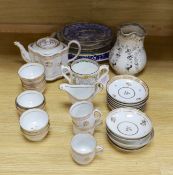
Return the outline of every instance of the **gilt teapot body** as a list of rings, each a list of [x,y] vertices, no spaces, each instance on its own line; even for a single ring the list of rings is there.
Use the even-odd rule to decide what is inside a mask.
[[[69,61],[68,58],[69,49],[71,44],[77,44],[79,49],[78,48],[78,53],[73,58],[71,61],[75,60],[78,56],[80,54],[81,48],[79,42],[74,40],[70,41],[67,46],[64,43],[60,42],[56,39],[50,37],[46,37],[46,38],[39,39],[39,40],[35,42],[28,45],[28,52],[24,49],[23,45],[22,45],[18,42],[13,43],[20,49],[22,57],[26,62],[36,62],[41,64],[44,65],[45,69],[46,80],[48,81],[52,81],[58,78],[62,77],[61,66],[62,65],[67,65]]]
[[[115,71],[118,74],[128,74],[133,75],[138,73],[143,70],[146,64],[147,59],[146,58],[146,53],[143,44],[144,43],[145,31],[140,25],[136,24],[126,24],[121,26],[117,33],[117,40],[115,44],[110,53],[109,60],[111,66]]]

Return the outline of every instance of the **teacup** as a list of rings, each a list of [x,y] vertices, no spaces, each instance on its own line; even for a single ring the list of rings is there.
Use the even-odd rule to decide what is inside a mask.
[[[88,59],[81,59],[73,61],[71,65],[69,66],[63,66],[62,64],[61,68],[62,74],[65,78],[70,84],[96,84],[97,82],[101,82],[103,78],[107,76],[109,71],[109,66],[107,65],[99,65],[96,61]]]
[[[71,154],[74,161],[79,164],[84,165],[89,164],[94,159],[97,154],[103,151],[103,147],[102,146],[98,146],[95,139],[92,135],[88,134],[78,134],[74,136],[71,141]]]
[[[16,107],[19,113],[20,114],[21,114],[25,111],[33,108],[39,108],[44,110],[45,108],[45,98],[43,94],[37,91],[31,90],[27,90],[23,92],[18,95],[15,101]]]
[[[73,123],[80,129],[86,129],[96,127],[101,124],[102,120],[101,118],[102,116],[101,112],[97,109],[94,109],[94,107],[92,103],[88,101],[80,101],[82,102],[77,102],[72,105],[69,111],[70,115],[71,115]]]
[[[18,74],[19,76],[24,90],[36,90],[42,92],[44,91],[46,87],[45,72],[44,66],[40,64],[36,63],[29,63],[25,64],[18,70]]]
[[[35,109],[30,109],[22,113],[22,114],[19,121],[21,130],[23,134],[28,140],[33,141],[39,141],[45,138],[48,133],[49,129],[49,119],[48,114],[44,111],[40,109],[34,108]]]
[[[81,128],[77,127],[73,122],[73,134],[75,135],[81,133],[87,134],[86,133],[93,135],[96,127],[94,126],[90,128]]]

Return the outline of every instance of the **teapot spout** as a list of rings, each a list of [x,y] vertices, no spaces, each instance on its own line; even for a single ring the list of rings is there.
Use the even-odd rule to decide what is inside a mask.
[[[27,62],[31,62],[31,60],[29,54],[24,47],[20,42],[15,41],[14,44],[16,46],[20,49],[21,55],[24,61]]]

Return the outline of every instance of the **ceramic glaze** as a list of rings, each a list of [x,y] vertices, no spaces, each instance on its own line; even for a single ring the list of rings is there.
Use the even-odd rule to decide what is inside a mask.
[[[140,25],[136,24],[126,24],[121,26],[117,33],[117,40],[109,55],[109,60],[111,67],[115,70],[117,74],[129,74],[133,75],[138,73],[143,70],[146,64],[146,54],[143,43],[144,43],[145,31]]]
[[[78,63],[71,66],[71,69],[75,72],[79,74],[91,74],[96,72],[97,70],[98,72],[98,66],[90,62],[78,62]]]
[[[106,124],[112,133],[113,133],[119,137],[130,139],[136,139],[144,137],[149,134],[152,130],[152,124],[149,118],[142,112],[136,109],[132,108],[119,108],[110,112],[106,120]]]
[[[44,96],[40,93],[36,91],[31,91],[27,90],[29,91],[25,91],[20,94],[17,98],[16,100],[19,105],[26,108],[31,108],[36,107],[40,105],[44,102]]]
[[[79,118],[84,117],[90,114],[91,112],[92,114],[93,106],[89,103],[80,103],[80,105],[74,105],[73,109],[71,111],[71,115],[75,118]]]
[[[38,131],[45,127],[48,123],[48,116],[46,112],[42,110],[38,109],[31,109],[27,111],[22,114],[20,118],[20,125],[22,128],[23,129],[30,132],[34,131]]]
[[[66,80],[71,84],[88,84],[93,85],[99,82],[103,81],[103,80],[108,74],[109,70],[109,66],[105,65],[101,65],[101,66],[96,62],[92,60],[86,59],[79,59],[81,60],[76,60],[70,65],[72,66],[61,66],[62,73]]]
[[[99,83],[97,83],[94,85],[74,85],[63,83],[64,84],[60,84],[60,89],[66,91],[68,94],[72,102],[73,103],[77,101],[87,101],[85,100],[89,101],[93,99],[97,93],[99,93],[102,89],[103,91],[103,84]]]
[[[92,135],[88,134],[78,134],[74,136],[71,141],[71,153],[73,160],[77,163],[82,165],[89,164],[94,159],[95,155],[103,151],[103,147],[99,146],[96,145],[96,141],[94,137]]]
[[[34,79],[39,77],[44,74],[44,67],[41,65],[37,63],[29,63],[31,64],[26,64],[21,67],[18,72],[19,76],[26,79]]]
[[[91,136],[87,134],[79,134],[75,136],[74,137],[71,142],[72,147],[75,152],[82,154],[88,154],[92,152],[95,148],[96,147],[96,143],[95,139]]]
[[[73,134],[75,135],[80,133],[87,134],[87,133],[93,135],[96,127],[95,126],[90,128],[82,128],[82,129],[78,127],[73,123]]]
[[[101,119],[102,115],[100,111],[98,109],[94,109],[94,107],[92,103],[87,101],[80,101],[82,102],[77,102],[72,105],[69,111],[70,114],[72,118],[74,124],[80,129],[92,128],[97,126],[101,124],[102,120]]]

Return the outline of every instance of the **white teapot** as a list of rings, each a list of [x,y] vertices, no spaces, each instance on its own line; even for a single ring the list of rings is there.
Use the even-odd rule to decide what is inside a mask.
[[[67,65],[69,61],[68,58],[68,54],[71,44],[76,44],[78,47],[78,51],[76,55],[71,59],[69,60],[71,61],[75,60],[77,58],[81,51],[81,47],[79,42],[75,40],[70,41],[67,46],[61,42],[56,39],[49,37],[44,37],[46,38],[42,38],[35,42],[28,45],[28,53],[25,49],[19,42],[14,42],[15,45],[20,48],[22,58],[27,62],[36,62],[41,64],[44,65],[45,69],[46,80],[48,81],[52,81],[58,78],[62,77],[61,66],[62,65]]]

